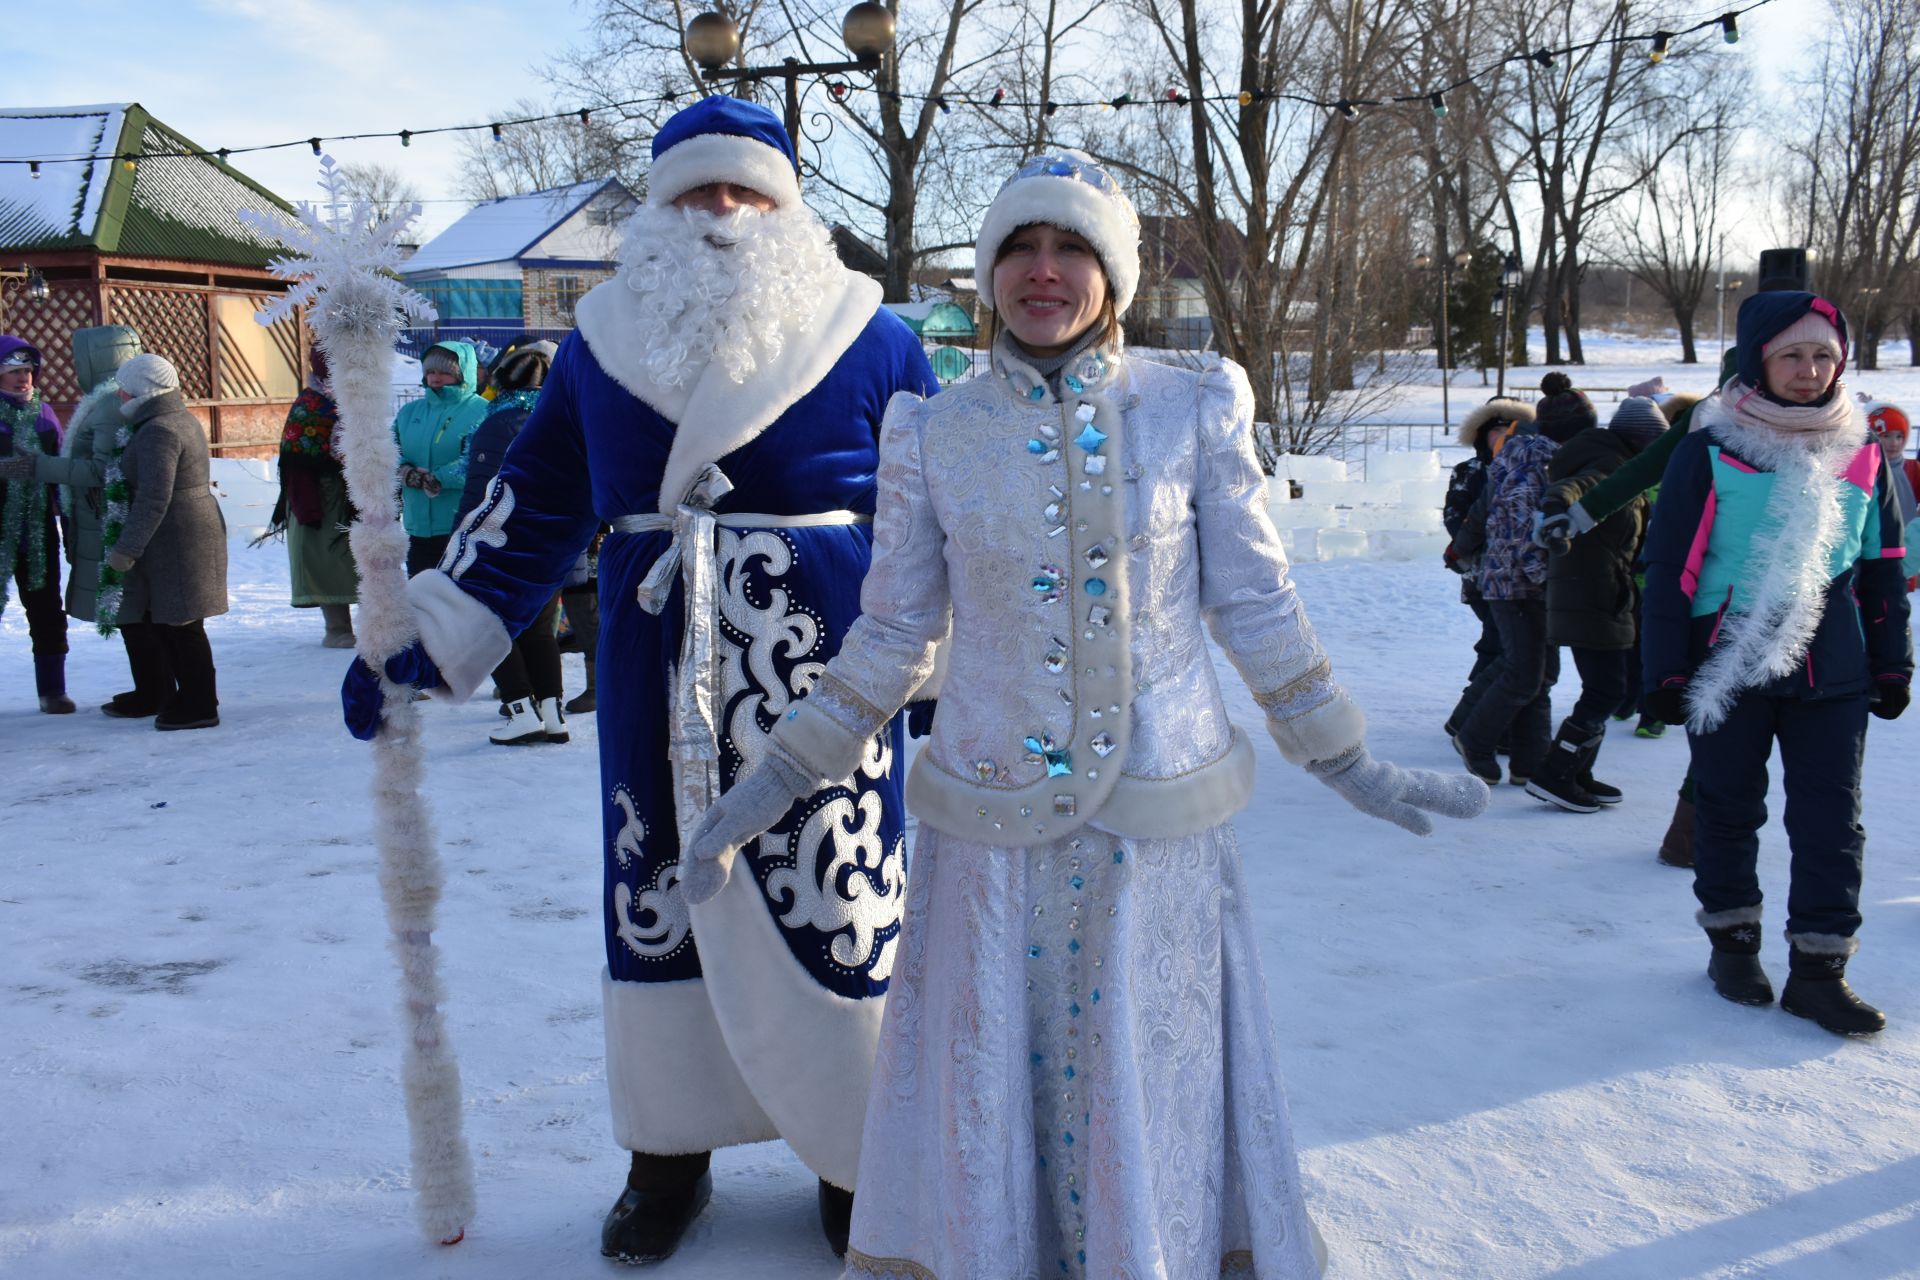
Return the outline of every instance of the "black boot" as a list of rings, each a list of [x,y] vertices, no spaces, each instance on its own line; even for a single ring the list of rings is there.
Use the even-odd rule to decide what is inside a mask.
[[[66,654],[34,654],[34,661],[39,708],[41,712],[48,714],[72,714],[77,708],[65,690],[64,666]]]
[[[707,1205],[711,1194],[710,1153],[678,1156],[648,1155],[636,1152],[633,1156],[626,1189],[606,1217],[602,1229],[601,1255],[627,1265],[662,1261],[674,1253],[697,1214]]]
[[[1490,784],[1497,784],[1501,781],[1502,773],[1501,766],[1493,756],[1475,752],[1467,746],[1463,737],[1456,735],[1452,737],[1453,746],[1465,764],[1469,772]]]
[[[1789,977],[1781,997],[1781,1007],[1791,1014],[1812,1020],[1825,1029],[1839,1035],[1858,1036],[1876,1033],[1884,1029],[1887,1021],[1881,1011],[1861,1000],[1851,989],[1845,978],[1848,956],[1845,952],[1823,953],[1806,951],[1796,939],[1791,949]]]
[[[1760,924],[1756,920],[1705,929],[1713,947],[1707,972],[1717,993],[1731,1002],[1755,1006],[1770,1005],[1774,999],[1773,989],[1758,959],[1761,943]]]
[[[1694,803],[1683,793],[1678,799],[1669,827],[1663,837],[1657,856],[1659,861],[1667,865],[1682,868],[1692,868],[1694,864],[1694,834],[1695,812]]]
[[[592,655],[585,659],[586,687],[580,694],[565,703],[564,709],[567,714],[576,715],[594,712],[596,708],[596,660]]]
[[[1562,724],[1540,769],[1526,784],[1527,793],[1569,812],[1592,813],[1599,811],[1600,803],[1581,785],[1578,777],[1584,757],[1587,734],[1569,721]]]
[[[1581,746],[1576,781],[1597,803],[1604,806],[1620,803],[1623,797],[1621,789],[1593,778],[1592,769],[1604,740],[1605,732],[1604,727],[1591,734]]]
[[[822,1179],[819,1183],[818,1199],[821,1228],[835,1256],[844,1258],[848,1245],[854,1193],[840,1188]]]

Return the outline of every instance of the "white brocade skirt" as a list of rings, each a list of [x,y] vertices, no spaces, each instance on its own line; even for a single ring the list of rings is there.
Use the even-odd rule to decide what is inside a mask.
[[[1024,850],[982,846],[921,827],[910,871],[901,960],[892,980],[868,1104],[847,1270],[849,1280],[1011,1280],[1054,1277],[1301,1280],[1319,1275],[1324,1258],[1304,1205],[1276,1045],[1230,824],[1167,841],[1123,839],[1087,829],[1067,840]]]

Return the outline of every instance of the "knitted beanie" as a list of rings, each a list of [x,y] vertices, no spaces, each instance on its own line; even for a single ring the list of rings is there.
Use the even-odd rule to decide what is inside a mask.
[[[437,373],[451,374],[457,379],[461,377],[462,372],[458,357],[454,352],[443,346],[436,346],[426,350],[421,359],[422,374]]]
[[[178,374],[170,362],[157,353],[147,352],[130,358],[119,366],[116,375],[119,388],[129,394],[129,406],[181,389]]]
[[[1541,397],[1535,405],[1536,422],[1539,432],[1557,443],[1564,443],[1583,430],[1598,426],[1597,414],[1587,395],[1574,388],[1570,378],[1564,372],[1552,371],[1545,375],[1540,383]]]
[[[1670,425],[1656,402],[1649,397],[1632,396],[1623,400],[1616,409],[1608,425],[1609,430],[1623,437],[1636,454],[1664,433]]]
[[[1768,349],[1790,341],[1836,342],[1836,375],[1844,370],[1848,349],[1848,328],[1844,316],[1832,302],[1808,292],[1769,292],[1752,295],[1741,304],[1737,319],[1737,361],[1740,381],[1755,389],[1765,389],[1764,362]],[[1800,336],[1788,339],[1787,334],[1800,330]],[[1801,321],[1812,320],[1802,330]]]
[[[1869,426],[1875,436],[1896,435],[1904,442],[1910,433],[1910,421],[1906,412],[1894,405],[1884,402],[1870,402],[1864,407]]]
[[[802,208],[795,148],[780,117],[764,106],[725,95],[713,95],[688,106],[671,117],[653,137],[646,203],[653,207],[665,207],[690,190],[715,182],[726,182],[752,190],[772,200],[779,210]]]
[[[1140,274],[1139,221],[1133,206],[1115,179],[1092,158],[1078,151],[1064,151],[1032,158],[1004,183],[985,215],[975,243],[975,276],[982,307],[993,310],[993,271],[1002,242],[1018,228],[1039,223],[1082,235],[1094,247],[1111,287],[1116,314],[1124,315],[1133,300]]]

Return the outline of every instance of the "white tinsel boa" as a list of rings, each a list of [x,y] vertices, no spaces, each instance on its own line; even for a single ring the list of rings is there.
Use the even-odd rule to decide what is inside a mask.
[[[1868,437],[1864,415],[1838,385],[1828,406],[1807,410],[1804,420],[1782,429],[1744,413],[1727,396],[1738,388],[1732,383],[1721,395],[1696,409],[1695,426],[1743,461],[1776,475],[1767,506],[1746,553],[1738,590],[1743,608],[1725,615],[1717,641],[1687,685],[1688,728],[1694,733],[1709,733],[1723,722],[1740,692],[1791,672],[1802,662],[1823,617],[1832,554],[1844,537],[1844,470]]]

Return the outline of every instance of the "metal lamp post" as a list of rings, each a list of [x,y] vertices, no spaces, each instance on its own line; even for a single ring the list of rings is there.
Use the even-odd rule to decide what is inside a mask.
[[[35,302],[45,301],[50,295],[50,290],[41,271],[37,267],[23,267],[16,269],[0,269],[0,325],[5,325],[7,317],[7,299],[9,294],[20,294]]]
[[[1720,271],[1720,279],[1716,286],[1718,319],[1718,340],[1720,360],[1723,364],[1726,350],[1725,307],[1728,291],[1738,292],[1743,286],[1743,280],[1737,277],[1730,280],[1726,279],[1723,264]]]
[[[1443,256],[1438,264],[1441,275],[1441,285],[1439,299],[1439,337],[1437,348],[1442,376],[1443,424],[1450,426],[1449,392],[1451,361],[1448,309],[1451,267],[1465,270],[1472,262],[1472,254],[1464,250],[1452,256],[1451,262]],[[1434,264],[1429,255],[1421,254],[1414,259],[1416,268],[1423,271],[1431,269]]]
[[[1504,260],[1501,276],[1501,280],[1496,299],[1500,308],[1499,353],[1499,364],[1497,388],[1497,397],[1504,397],[1504,391],[1510,323],[1511,299],[1513,292],[1521,285],[1522,273],[1517,254],[1508,253]]]
[[[863,0],[849,9],[843,20],[842,38],[855,60],[826,63],[805,63],[789,56],[776,65],[757,67],[726,67],[726,63],[738,54],[740,43],[739,30],[731,19],[717,12],[700,13],[686,25],[683,44],[688,57],[700,67],[702,79],[709,82],[732,80],[755,81],[773,76],[785,80],[785,126],[797,149],[800,130],[799,76],[855,71],[875,71],[895,40],[895,16],[881,4]]]

